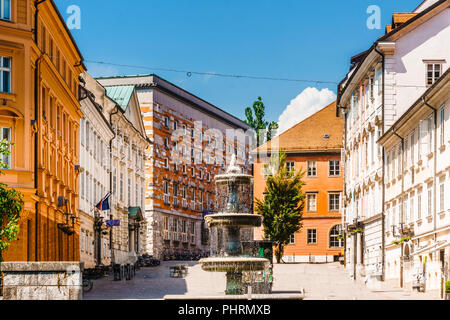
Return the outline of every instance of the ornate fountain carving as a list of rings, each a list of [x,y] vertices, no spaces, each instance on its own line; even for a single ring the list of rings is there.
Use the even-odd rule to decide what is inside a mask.
[[[265,270],[269,264],[269,260],[264,258],[242,257],[242,245],[240,241],[240,232],[241,228],[251,228],[261,226],[262,220],[262,216],[250,213],[242,213],[241,203],[239,202],[240,194],[240,187],[244,186],[249,187],[252,182],[252,176],[242,173],[240,168],[236,165],[236,157],[233,155],[230,165],[224,174],[215,176],[215,182],[216,186],[225,186],[228,198],[224,212],[209,215],[204,218],[209,228],[224,228],[227,235],[227,241],[225,251],[225,256],[207,258],[200,260],[203,270],[211,272],[226,272],[227,282],[226,294],[231,295],[239,295],[243,293],[242,282],[242,272],[257,271]]]

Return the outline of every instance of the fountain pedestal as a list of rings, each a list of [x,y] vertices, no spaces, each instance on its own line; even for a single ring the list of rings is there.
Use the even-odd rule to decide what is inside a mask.
[[[256,214],[244,213],[240,212],[239,191],[239,186],[251,186],[252,175],[242,174],[240,168],[236,166],[236,158],[233,156],[230,166],[225,174],[215,176],[215,182],[217,186],[227,186],[228,200],[225,209],[226,212],[205,216],[205,220],[209,228],[224,228],[228,237],[225,249],[226,256],[222,257],[207,258],[200,260],[203,270],[211,272],[226,272],[227,285],[225,291],[227,295],[241,295],[243,292],[243,276],[242,272],[252,272],[266,270],[269,264],[269,260],[262,258],[247,258],[241,257],[242,253],[242,245],[240,241],[240,232],[241,228],[249,228],[261,226],[262,217]]]

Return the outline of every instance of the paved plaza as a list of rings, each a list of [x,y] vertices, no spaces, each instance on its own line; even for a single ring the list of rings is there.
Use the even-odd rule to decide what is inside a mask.
[[[186,262],[174,261],[167,261],[156,267],[141,268],[132,280],[113,281],[112,276],[99,280],[94,280],[94,286],[91,292],[85,293],[83,299],[88,300],[143,299],[162,299],[166,295],[185,295],[187,299],[191,296],[214,296],[223,295],[226,282],[225,273],[212,273],[203,271],[197,262],[190,261]],[[305,290],[305,300],[404,300],[421,299],[428,300],[433,298],[427,294],[419,293],[406,293],[400,289],[389,289],[372,291],[363,284],[354,282],[339,263],[332,263],[328,264],[275,264],[274,269],[274,291],[294,291]],[[170,278],[170,266],[183,263],[189,265],[188,274],[185,278]]]

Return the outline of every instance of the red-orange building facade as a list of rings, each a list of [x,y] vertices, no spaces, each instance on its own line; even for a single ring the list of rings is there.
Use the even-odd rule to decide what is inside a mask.
[[[332,262],[342,253],[343,241],[339,236],[341,217],[339,210],[343,183],[343,168],[341,162],[341,152],[344,127],[343,121],[335,117],[335,103],[333,103],[253,151],[259,155],[254,166],[254,198],[262,199],[266,185],[265,180],[264,164],[268,163],[271,155],[279,150],[285,151],[287,155],[286,161],[287,165],[294,168],[296,172],[300,170],[304,173],[305,184],[302,191],[306,193],[305,208],[303,214],[302,228],[291,237],[291,243],[286,246],[283,261],[288,262]],[[262,227],[255,234],[255,239],[263,239]]]

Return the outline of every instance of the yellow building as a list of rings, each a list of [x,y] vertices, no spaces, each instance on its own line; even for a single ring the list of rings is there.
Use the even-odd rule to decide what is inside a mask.
[[[52,0],[37,2],[30,0],[1,0],[0,21],[0,123],[2,138],[6,138],[14,143],[9,161],[11,169],[3,171],[0,181],[24,193],[25,206],[20,223],[20,232],[18,238],[4,254],[5,261],[79,261],[79,224],[77,220],[78,204],[78,130],[81,113],[78,98],[79,74],[85,69],[82,56],[55,4]]]

